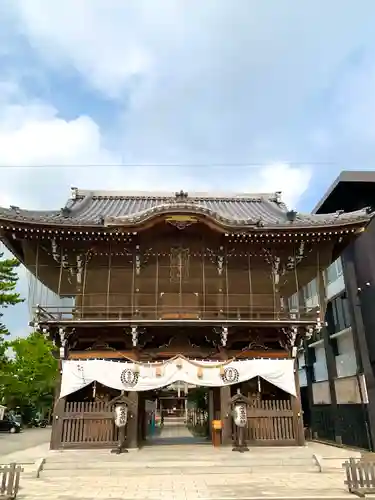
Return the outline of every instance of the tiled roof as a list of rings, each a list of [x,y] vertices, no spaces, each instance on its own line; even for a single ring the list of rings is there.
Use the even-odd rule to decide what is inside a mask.
[[[161,214],[195,214],[209,217],[226,227],[240,227],[275,228],[340,226],[370,221],[371,215],[367,209],[350,213],[318,214],[302,214],[290,211],[280,199],[280,193],[262,194],[232,194],[186,193],[182,191],[178,193],[113,192],[99,191],[84,191],[73,188],[71,198],[64,208],[54,211],[33,211],[12,207],[8,209],[0,208],[0,220],[9,221],[62,226],[98,226],[122,225],[132,227]]]

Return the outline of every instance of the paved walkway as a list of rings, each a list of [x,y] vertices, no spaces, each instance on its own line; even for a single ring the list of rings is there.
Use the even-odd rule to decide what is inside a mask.
[[[17,452],[23,452],[23,450],[49,442],[50,438],[51,432],[50,428],[34,428],[30,429],[26,429],[20,433],[16,434],[0,433],[0,461],[2,456]]]
[[[167,500],[232,500],[283,498],[353,498],[345,489],[343,473],[339,468],[344,459],[357,454],[338,448],[312,442],[304,448],[255,448],[244,454],[233,453],[230,448],[214,448],[210,445],[203,446],[180,444],[159,447],[157,439],[152,446],[118,456],[112,455],[105,450],[49,452],[47,443],[3,457],[17,460],[47,457],[47,462],[39,480],[28,475],[22,478],[18,500],[91,500],[95,499],[112,500],[142,499]],[[326,472],[319,473],[316,467],[306,467],[313,453],[323,456],[328,465]],[[171,431],[165,431],[158,440],[176,439]],[[179,434],[178,439],[190,438]]]
[[[164,424],[161,434],[156,434],[147,441],[147,446],[160,446],[183,445],[206,444],[208,440],[205,438],[193,436],[185,424],[183,418],[178,418],[170,419],[166,418]]]
[[[259,474],[253,478],[248,475],[230,474],[221,475],[213,474],[202,476],[171,474],[165,473],[158,475],[142,475],[132,478],[124,478],[110,477],[105,481],[101,478],[94,477],[77,480],[66,477],[58,481],[40,479],[38,485],[24,484],[23,489],[18,495],[17,500],[72,500],[114,499],[129,500],[141,499],[166,500],[243,500],[253,498],[265,499],[284,498],[341,498],[343,499],[353,497],[343,489],[342,482],[339,478],[323,477],[318,476],[313,479],[312,474]]]

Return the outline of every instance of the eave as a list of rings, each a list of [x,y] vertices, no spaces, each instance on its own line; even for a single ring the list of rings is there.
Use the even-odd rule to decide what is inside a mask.
[[[36,236],[40,234],[59,234],[79,237],[100,235],[111,236],[131,236],[148,229],[156,224],[167,223],[170,217],[184,217],[188,214],[192,219],[191,223],[202,223],[219,232],[232,235],[243,234],[250,234],[259,235],[273,233],[284,236],[290,233],[309,233],[325,231],[345,230],[351,228],[366,227],[374,214],[364,214],[355,219],[346,219],[337,217],[337,220],[330,222],[323,222],[314,224],[303,221],[292,221],[288,225],[270,224],[264,225],[252,222],[242,224],[236,223],[225,223],[209,215],[193,214],[186,212],[172,212],[168,214],[155,214],[143,220],[131,223],[120,218],[105,221],[105,224],[99,226],[79,224],[64,225],[57,223],[13,219],[0,217],[0,231],[24,230]]]
[[[309,326],[315,324],[315,319],[271,320],[228,320],[224,319],[212,320],[201,320],[197,319],[191,320],[187,319],[159,320],[130,319],[124,320],[116,320],[88,319],[66,320],[57,318],[55,319],[42,319],[38,321],[39,326],[44,327],[55,327],[59,326],[80,327],[125,327],[134,325],[141,326],[186,326],[213,326],[217,325],[230,327],[235,326],[270,327],[280,328],[294,326]]]

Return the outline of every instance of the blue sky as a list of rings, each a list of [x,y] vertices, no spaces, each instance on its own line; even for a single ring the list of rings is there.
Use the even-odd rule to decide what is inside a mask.
[[[0,205],[14,204],[27,208],[60,208],[69,196],[70,187],[114,189],[178,189],[248,191],[282,191],[286,202],[292,207],[309,211],[342,169],[374,169],[375,152],[375,2],[371,0],[304,0],[133,0],[3,0],[0,7],[0,166],[12,167],[1,169]],[[5,316],[15,334],[21,334],[28,320],[25,304]],[[40,165],[103,165],[89,168],[34,168]],[[184,167],[144,167],[151,164],[176,164]],[[26,293],[26,283],[23,278],[20,289]],[[122,164],[142,165],[128,168]],[[252,165],[235,167],[239,163]]]

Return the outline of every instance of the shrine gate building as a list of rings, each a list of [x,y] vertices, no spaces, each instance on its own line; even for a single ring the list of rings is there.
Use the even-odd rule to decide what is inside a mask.
[[[127,447],[138,447],[146,440],[147,401],[154,399],[162,388],[178,382],[208,388],[208,429],[213,420],[222,421],[221,441],[224,446],[232,441],[231,397],[239,390],[251,400],[248,410],[247,440],[251,445],[303,444],[304,437],[297,375],[294,360],[303,340],[321,328],[324,320],[324,300],[316,307],[308,307],[298,293],[315,278],[322,297],[325,287],[319,280],[323,271],[359,233],[364,231],[372,215],[369,210],[319,215],[303,214],[286,208],[279,193],[226,195],[205,193],[162,193],[85,191],[73,187],[70,199],[62,209],[51,211],[29,211],[15,207],[0,209],[0,238],[31,273],[30,302],[33,306],[33,326],[54,341],[62,363],[62,375],[57,392],[51,448],[112,447],[117,441],[117,431],[113,422],[113,399],[121,393],[128,397],[130,415],[127,431]]]

